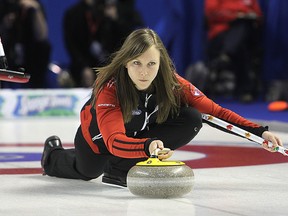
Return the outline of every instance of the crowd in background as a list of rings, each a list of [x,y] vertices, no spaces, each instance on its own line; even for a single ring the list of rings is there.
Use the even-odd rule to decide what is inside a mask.
[[[103,65],[109,61],[109,55],[118,49],[125,36],[138,27],[150,27],[155,29],[160,35],[176,63],[178,73],[188,79],[201,89],[207,95],[213,97],[222,96],[234,98],[243,102],[251,102],[264,95],[270,100],[281,99],[283,86],[279,85],[277,98],[271,96],[271,90],[267,88],[267,67],[263,62],[270,60],[262,45],[268,41],[265,32],[269,26],[267,16],[273,16],[267,12],[267,6],[260,0],[208,0],[201,3],[192,1],[174,1],[166,0],[162,12],[154,1],[144,1],[146,8],[151,8],[149,15],[141,9],[141,0],[77,0],[70,4],[63,12],[61,22],[63,43],[70,62],[64,66],[69,78],[58,83],[57,87],[91,87],[96,75],[91,68]],[[45,9],[46,1],[30,0],[0,0],[0,34],[10,69],[18,70],[23,67],[32,76],[28,84],[18,84],[1,82],[1,88],[50,88],[48,81],[50,72],[49,64],[53,61],[52,54],[55,45],[49,37],[49,15]],[[285,80],[288,76],[286,71],[278,77],[273,77],[274,81]],[[157,9],[161,14],[161,18],[157,17]],[[152,27],[148,20],[154,19]],[[281,66],[285,69],[285,62]],[[269,70],[272,75],[274,70]],[[189,32],[185,29],[194,30]],[[183,11],[190,11],[184,14]],[[160,0],[158,6],[162,4]],[[192,43],[193,40],[198,42]],[[57,76],[61,76],[61,72]]]
[[[74,83],[74,87],[90,87],[95,79],[95,74],[91,67],[100,66],[104,64],[111,53],[113,53],[120,46],[122,41],[131,31],[140,26],[143,26],[140,15],[134,10],[134,1],[120,0],[81,0],[69,8],[64,12],[63,27],[64,42],[70,58],[70,63],[69,67]]]
[[[43,88],[45,85],[47,66],[50,60],[51,45],[48,36],[48,28],[46,19],[45,10],[42,5],[38,0],[0,0],[0,34],[8,63],[9,69],[22,71],[24,69],[31,74],[30,82],[24,87],[28,88]],[[3,82],[2,84],[4,88],[20,88],[24,86],[8,82]]]
[[[239,0],[232,1],[226,0],[210,0],[205,2],[205,14],[207,30],[207,55],[208,59],[207,64],[211,73],[215,73],[214,78],[209,86],[209,91],[212,93],[230,93],[243,102],[249,102],[256,98],[259,88],[261,84],[257,78],[260,76],[260,65],[262,54],[261,44],[262,28],[263,23],[262,18],[263,15],[257,0],[251,0],[247,1]]]

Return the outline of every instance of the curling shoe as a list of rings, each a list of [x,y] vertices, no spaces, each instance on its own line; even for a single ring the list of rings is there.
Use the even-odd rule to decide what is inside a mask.
[[[104,173],[104,174],[102,178],[102,182],[103,184],[115,187],[121,188],[125,188],[127,187],[126,178],[126,177],[115,176],[108,173]]]
[[[43,170],[43,175],[46,175],[45,171],[45,167],[48,163],[48,159],[51,152],[55,150],[63,149],[61,141],[59,137],[57,136],[51,136],[47,138],[44,145],[44,149],[42,155],[41,162],[41,166]]]

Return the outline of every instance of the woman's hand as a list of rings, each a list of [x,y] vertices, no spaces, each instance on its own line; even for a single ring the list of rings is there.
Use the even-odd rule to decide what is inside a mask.
[[[160,140],[155,140],[151,142],[149,148],[150,155],[152,155],[157,148],[161,150],[165,149],[164,148],[164,145],[162,141]],[[167,159],[172,156],[173,152],[172,150],[168,151],[167,153],[163,154],[159,154],[158,157],[160,160]]]
[[[272,143],[272,146],[269,146],[268,143],[266,143],[262,144],[263,148],[271,152],[275,152],[274,148],[275,149],[278,146],[283,146],[283,144],[280,138],[279,138],[271,132],[267,131],[265,131],[264,133],[263,131],[262,138]]]

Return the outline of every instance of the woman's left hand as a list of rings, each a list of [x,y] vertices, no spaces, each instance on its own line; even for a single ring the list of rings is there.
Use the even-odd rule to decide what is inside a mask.
[[[283,146],[282,140],[276,136],[276,135],[269,131],[265,131],[264,133],[263,131],[262,138],[272,143],[272,146],[269,147],[268,143],[266,143],[262,144],[263,148],[271,152],[275,152],[276,151],[275,148],[279,146]]]

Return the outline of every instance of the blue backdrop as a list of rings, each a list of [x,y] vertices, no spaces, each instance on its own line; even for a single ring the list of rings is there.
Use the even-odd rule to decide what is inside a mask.
[[[205,58],[205,36],[203,18],[203,1],[197,0],[135,0],[136,4],[136,9],[141,13],[146,26],[154,29],[160,36],[167,47],[176,65],[177,69],[180,74],[184,74],[185,70],[188,65]],[[275,79],[288,79],[288,15],[288,0],[269,1],[265,0],[259,0],[265,16],[265,26],[263,44],[265,54],[263,64],[263,78],[268,80]],[[66,65],[70,62],[63,44],[62,29],[62,20],[64,11],[71,5],[79,0],[67,0],[63,1],[49,0],[41,0],[46,10],[48,20],[49,34],[52,45],[52,53],[51,60],[62,65]]]
[[[263,64],[263,75],[266,80],[279,79],[288,79],[288,12],[287,14],[288,6],[288,1],[286,0],[269,1],[265,0],[260,1],[263,10],[266,26],[265,24],[264,37],[264,50],[265,52]]]

